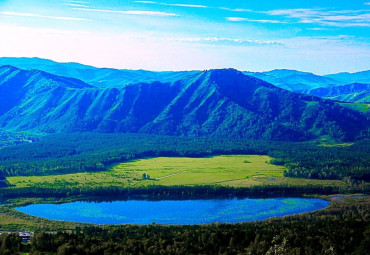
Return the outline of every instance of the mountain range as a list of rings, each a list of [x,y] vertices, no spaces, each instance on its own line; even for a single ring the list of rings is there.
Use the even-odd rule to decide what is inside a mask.
[[[245,74],[253,76],[273,84],[281,88],[296,92],[313,95],[328,99],[345,102],[370,103],[370,92],[369,88],[370,80],[370,71],[367,71],[355,73],[342,73],[322,76],[316,75],[312,73],[281,69],[262,73],[244,72]]]
[[[115,87],[120,88],[128,84],[143,82],[151,82],[155,81],[172,82],[180,79],[192,73],[199,73],[199,71],[193,71],[174,72],[170,71],[164,72],[157,72],[142,70],[123,70],[108,68],[98,68],[77,63],[60,63],[45,59],[35,58],[0,58],[0,66],[5,65],[11,65],[26,70],[39,70],[60,76],[75,78],[97,87]]]
[[[140,133],[182,136],[198,136],[299,141],[312,139],[325,136],[337,139],[350,140],[368,137],[370,124],[368,113],[354,110],[332,101],[313,96],[297,93],[280,88],[262,80],[233,69],[183,72],[177,81],[169,79],[164,81],[142,82],[116,87],[107,86],[103,87],[88,83],[79,79],[52,74],[41,70],[25,70],[9,65],[0,67],[0,128],[14,132],[25,131],[35,133],[97,132]]]
[[[309,94],[328,99],[345,102],[370,103],[370,92],[367,88],[370,83],[370,70],[356,73],[343,73],[320,76],[312,73],[293,70],[280,69],[264,72],[243,72],[244,74],[258,78],[281,88],[296,92]],[[5,65],[11,65],[22,69],[29,70],[36,69],[60,76],[75,78],[94,86],[103,88],[110,87],[121,88],[129,84],[158,81],[165,82],[173,82],[181,79],[191,74],[198,74],[202,71],[190,71],[174,72],[170,71],[162,72],[157,72],[141,70],[132,70],[105,68],[98,68],[77,63],[60,63],[45,59],[35,58],[0,58],[0,66]],[[320,89],[318,94],[316,89]],[[333,94],[335,90],[338,94]],[[335,87],[340,86],[340,88]]]

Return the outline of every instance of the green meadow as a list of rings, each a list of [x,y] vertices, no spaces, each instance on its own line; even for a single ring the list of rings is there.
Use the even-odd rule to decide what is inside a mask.
[[[302,186],[307,185],[330,185],[344,186],[344,182],[336,180],[318,180],[284,177],[284,171],[287,170],[284,166],[269,164],[272,158],[268,156],[256,155],[224,155],[220,156],[199,158],[179,157],[164,157],[141,159],[118,164],[112,167],[108,171],[98,172],[92,172],[58,175],[36,176],[22,176],[6,177],[13,188],[35,187],[56,188],[61,187],[65,188],[94,187],[143,187],[155,185],[171,186],[180,185],[192,186],[197,185],[218,185],[236,187],[244,187],[274,185],[286,184]]]

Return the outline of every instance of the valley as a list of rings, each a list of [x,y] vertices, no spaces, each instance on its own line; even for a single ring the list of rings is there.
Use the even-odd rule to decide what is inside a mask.
[[[339,1],[305,0],[286,1],[194,0],[128,1],[68,0],[4,0],[0,4],[0,255],[346,255],[370,255],[370,0]]]
[[[321,76],[290,70],[277,70],[261,73],[250,73],[229,69],[177,72],[160,72],[102,69],[71,63],[59,63],[38,59],[3,59],[0,63],[9,63],[0,67],[0,201],[0,231],[34,231],[35,235],[30,242],[13,249],[27,251],[57,252],[64,245],[76,242],[74,252],[93,251],[76,240],[98,240],[99,244],[132,252],[154,253],[153,247],[161,242],[157,237],[161,236],[166,240],[168,252],[179,249],[193,250],[175,238],[183,234],[185,242],[197,243],[194,253],[204,252],[211,244],[220,243],[219,250],[248,251],[264,254],[273,246],[264,246],[264,242],[289,242],[290,250],[305,249],[325,251],[327,243],[334,244],[342,251],[355,251],[351,244],[366,250],[370,183],[369,113],[367,100],[368,86],[365,73],[343,75],[340,82],[335,76]],[[208,223],[204,225],[178,226],[183,220],[173,221],[166,209],[173,203],[197,205],[200,200],[205,204],[193,207],[206,210],[198,213],[204,221],[184,221],[188,224]],[[235,220],[226,216],[249,206],[237,204],[213,214],[211,209],[221,204],[243,203],[249,199],[260,201],[254,207],[264,206],[260,217],[237,215]],[[37,214],[43,210],[61,214],[74,207],[73,211],[83,210],[74,218],[51,218]],[[111,219],[99,222],[126,224],[117,226],[93,224],[78,220],[87,215]],[[154,208],[150,202],[165,203],[155,211],[163,211],[157,223],[153,213],[138,217],[139,211]],[[319,237],[319,248],[311,243],[296,243],[306,235]],[[0,240],[13,240],[16,245],[21,242],[15,234],[1,234]],[[312,198],[322,202],[322,206],[302,210]],[[129,204],[136,208],[114,216],[116,211]],[[20,212],[16,208],[31,208],[39,217]],[[133,221],[118,221],[129,214],[133,216]],[[111,211],[100,213],[113,204],[118,206]],[[191,239],[197,233],[202,233],[203,239]],[[265,218],[269,205],[273,213]],[[288,232],[300,228],[294,237]],[[277,232],[272,234],[269,229],[272,224]],[[322,232],[335,234],[335,241],[328,235]],[[362,83],[357,83],[350,78],[357,77]],[[106,240],[104,236],[111,236],[112,242]],[[221,244],[225,237],[229,244]],[[235,243],[235,239],[240,240],[240,247]],[[148,245],[145,240],[150,240],[154,245]],[[219,240],[207,244],[206,240]],[[338,243],[348,243],[341,248]],[[279,214],[287,209],[290,213]],[[45,242],[54,243],[44,247]]]
[[[284,171],[288,171],[286,167],[270,164],[270,156],[252,155],[228,155],[226,156],[216,156],[204,158],[172,157],[166,157],[143,159],[125,162],[112,167],[110,170],[102,172],[94,172],[59,175],[35,176],[23,176],[7,177],[10,186],[15,189],[22,188],[34,188],[56,189],[60,188],[67,189],[73,189],[87,187],[95,188],[114,187],[123,187],[121,188],[133,187],[137,188],[155,186],[192,186],[196,185],[205,186],[217,185],[236,188],[258,186],[284,186],[288,185],[295,186],[328,186],[337,187],[346,186],[345,182],[338,180],[320,180],[284,177]]]

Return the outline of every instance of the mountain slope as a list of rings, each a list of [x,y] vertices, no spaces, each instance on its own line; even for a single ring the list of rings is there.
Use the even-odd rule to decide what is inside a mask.
[[[298,71],[294,70],[282,69],[277,69],[271,71],[260,73],[245,73],[247,74],[263,80],[281,88],[289,90],[294,91],[308,90],[317,88],[328,85],[333,85],[342,84],[342,83],[332,78],[323,76],[316,75],[312,73]]]
[[[45,59],[35,58],[0,58],[0,66],[5,65],[11,65],[26,70],[31,70],[35,69],[47,72],[60,76],[70,77],[78,79],[97,87],[115,87],[119,88],[128,84],[144,82],[162,81],[163,82],[172,82],[178,80],[194,73],[199,73],[199,71],[188,71],[174,72],[170,71],[164,72],[157,72],[141,70],[123,70],[108,68],[98,68],[77,63],[60,63]]]
[[[0,65],[12,65],[22,69],[28,70],[37,69],[57,75],[79,79],[94,86],[104,88],[121,88],[129,84],[158,81],[165,82],[173,82],[187,77],[187,76],[201,73],[200,71],[166,72],[156,72],[141,70],[122,70],[107,68],[98,68],[77,63],[58,63],[50,60],[37,58],[0,58]],[[313,90],[326,87],[341,86],[353,83],[370,83],[370,71],[354,73],[343,73],[321,76],[311,73],[285,69],[277,69],[271,71],[259,73],[257,72],[243,72],[244,74],[252,76],[272,84],[278,87],[292,91],[304,93]],[[368,102],[368,93],[364,92],[359,93],[349,93],[337,94],[332,97],[322,97],[329,99],[346,102]]]
[[[324,98],[335,100],[347,102],[370,103],[369,99],[370,97],[370,84],[352,83],[354,84],[350,84],[338,86],[329,86],[308,90],[299,91],[302,93],[318,96]]]
[[[28,130],[47,133],[74,132],[124,132],[158,134],[182,136],[212,136],[232,138],[245,138],[283,140],[305,140],[325,135],[335,138],[350,139],[366,134],[370,123],[364,114],[344,108],[333,102],[314,97],[290,92],[276,87],[259,79],[245,75],[233,69],[204,71],[198,74],[193,74],[176,82],[166,83],[157,82],[128,85],[122,88],[97,88],[80,81],[56,76],[39,71],[26,71],[11,67],[1,67],[0,72],[0,93],[6,101],[0,99],[0,128],[16,131]]]

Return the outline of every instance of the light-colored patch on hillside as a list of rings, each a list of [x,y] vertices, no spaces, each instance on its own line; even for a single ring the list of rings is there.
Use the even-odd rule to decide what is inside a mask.
[[[343,107],[345,107],[359,112],[368,113],[370,110],[370,104],[362,103],[337,103]]]
[[[318,146],[327,147],[348,147],[353,145],[355,143],[322,143]]]

